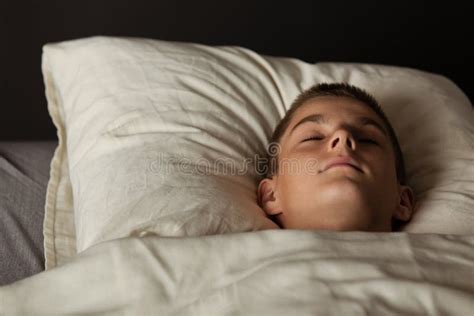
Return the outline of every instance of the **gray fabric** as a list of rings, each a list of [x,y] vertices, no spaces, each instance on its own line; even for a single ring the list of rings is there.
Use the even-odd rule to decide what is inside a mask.
[[[49,177],[50,162],[58,141],[36,141],[34,142],[0,142],[0,285],[5,285],[24,278],[44,270],[43,225],[45,197],[47,184]]]

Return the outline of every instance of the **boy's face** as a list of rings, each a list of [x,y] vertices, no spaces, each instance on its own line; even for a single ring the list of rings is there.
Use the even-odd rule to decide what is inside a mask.
[[[284,228],[302,229],[315,229],[345,231],[353,230],[372,231],[391,231],[391,217],[406,221],[410,219],[413,208],[413,192],[409,187],[398,184],[396,173],[394,151],[383,122],[373,110],[363,103],[345,97],[318,97],[308,101],[297,109],[280,141],[279,165],[278,172],[270,179],[263,179],[259,186],[258,193],[261,206],[268,215],[276,215],[278,220]],[[380,125],[381,129],[377,128],[374,124]],[[319,120],[316,115],[323,116]],[[374,123],[366,123],[371,119]]]

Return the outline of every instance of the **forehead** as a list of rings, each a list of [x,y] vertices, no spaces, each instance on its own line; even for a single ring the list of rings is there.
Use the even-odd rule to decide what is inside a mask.
[[[377,114],[367,105],[357,100],[347,97],[325,96],[316,97],[307,101],[296,110],[291,121],[294,124],[297,120],[309,115],[317,113],[322,114],[334,120],[341,119],[349,119],[364,116],[369,117],[381,123],[381,120]]]
[[[303,119],[316,114],[324,116],[324,120],[328,121],[332,124],[353,123],[363,117],[371,119],[376,122],[381,126],[383,130],[386,130],[385,125],[382,120],[375,111],[366,104],[348,97],[326,96],[322,96],[313,98],[307,101],[296,110],[293,114],[284,133],[283,138]]]

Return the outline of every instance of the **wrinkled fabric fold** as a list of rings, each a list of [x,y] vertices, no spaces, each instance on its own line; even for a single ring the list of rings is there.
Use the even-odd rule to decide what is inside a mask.
[[[396,233],[332,232],[320,232],[296,230],[268,230],[264,231],[187,238],[148,236],[141,238],[126,238],[100,243],[79,254],[73,261],[0,289],[0,315],[72,314],[131,315],[284,315],[289,313],[297,315],[468,315],[474,308],[474,236]]]

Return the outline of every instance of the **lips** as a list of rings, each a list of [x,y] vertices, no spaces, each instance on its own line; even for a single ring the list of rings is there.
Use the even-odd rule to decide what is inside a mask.
[[[338,157],[331,159],[328,160],[328,161],[322,170],[322,172],[323,172],[333,167],[340,165],[348,165],[354,168],[360,172],[363,172],[359,165],[355,160],[348,156],[344,156],[346,157]]]

